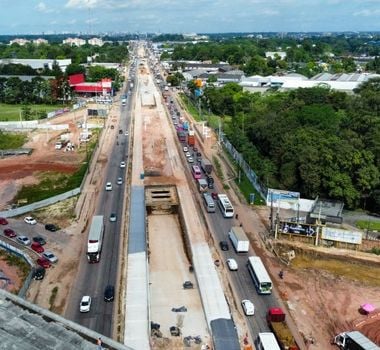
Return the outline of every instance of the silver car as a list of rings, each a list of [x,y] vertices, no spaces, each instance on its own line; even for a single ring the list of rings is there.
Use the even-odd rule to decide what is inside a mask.
[[[31,242],[29,238],[23,235],[21,235],[16,238],[17,242],[18,242],[24,245],[30,245]]]
[[[45,259],[46,259],[52,263],[56,263],[58,260],[58,259],[53,253],[49,251],[46,251],[41,254]]]

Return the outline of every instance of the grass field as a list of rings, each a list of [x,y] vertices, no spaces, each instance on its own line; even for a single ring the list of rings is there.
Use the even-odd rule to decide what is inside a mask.
[[[376,231],[380,231],[380,222],[378,221],[363,220],[359,220],[356,222],[356,226],[361,229],[365,230]]]
[[[27,137],[25,133],[12,133],[2,132],[0,129],[0,150],[13,149],[19,148],[23,146],[23,144],[27,141]]]
[[[0,103],[0,121],[20,121],[20,113],[22,109],[25,105],[16,105],[6,104]],[[40,119],[42,112],[45,116],[48,112],[66,107],[67,106],[61,105],[46,105],[42,104],[40,105],[27,105],[25,106],[31,108],[31,119]]]

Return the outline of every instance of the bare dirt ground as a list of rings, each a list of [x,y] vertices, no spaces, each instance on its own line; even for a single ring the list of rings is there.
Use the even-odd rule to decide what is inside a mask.
[[[80,129],[73,123],[74,117],[74,112],[58,117],[51,121],[52,124],[64,123],[68,123],[69,128],[66,130],[55,131],[51,130],[46,131],[39,129],[28,132],[28,140],[24,147],[33,149],[32,155],[25,155],[8,157],[0,159],[0,210],[5,208],[10,204],[20,188],[24,185],[29,184],[34,184],[39,182],[38,175],[43,172],[72,173],[78,169],[80,161],[84,159],[84,152],[78,148],[78,144]],[[63,149],[59,150],[55,150],[55,144],[61,134],[69,134],[71,142],[77,146],[74,152],[65,152]],[[83,118],[84,110],[75,112],[76,119]]]
[[[4,256],[0,256],[0,289],[2,289],[6,290],[10,292],[16,292],[21,288],[23,281],[23,280],[20,276],[20,272],[17,266],[12,266],[7,263]]]

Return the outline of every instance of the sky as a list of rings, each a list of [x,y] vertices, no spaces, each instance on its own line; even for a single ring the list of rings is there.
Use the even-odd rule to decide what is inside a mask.
[[[301,32],[320,31],[324,32],[343,31],[380,31],[380,0],[47,0],[43,1],[27,0],[0,0],[0,34],[22,34],[87,33],[85,34],[132,32],[147,33],[206,33],[229,32]]]

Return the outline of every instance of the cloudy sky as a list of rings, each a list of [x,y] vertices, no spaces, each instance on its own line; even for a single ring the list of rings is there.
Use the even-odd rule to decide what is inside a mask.
[[[301,31],[380,31],[380,0],[47,0],[43,1],[27,0],[0,0],[1,17],[0,26],[0,34],[22,34],[74,32],[90,33],[111,32],[152,32],[171,33],[210,32]]]

